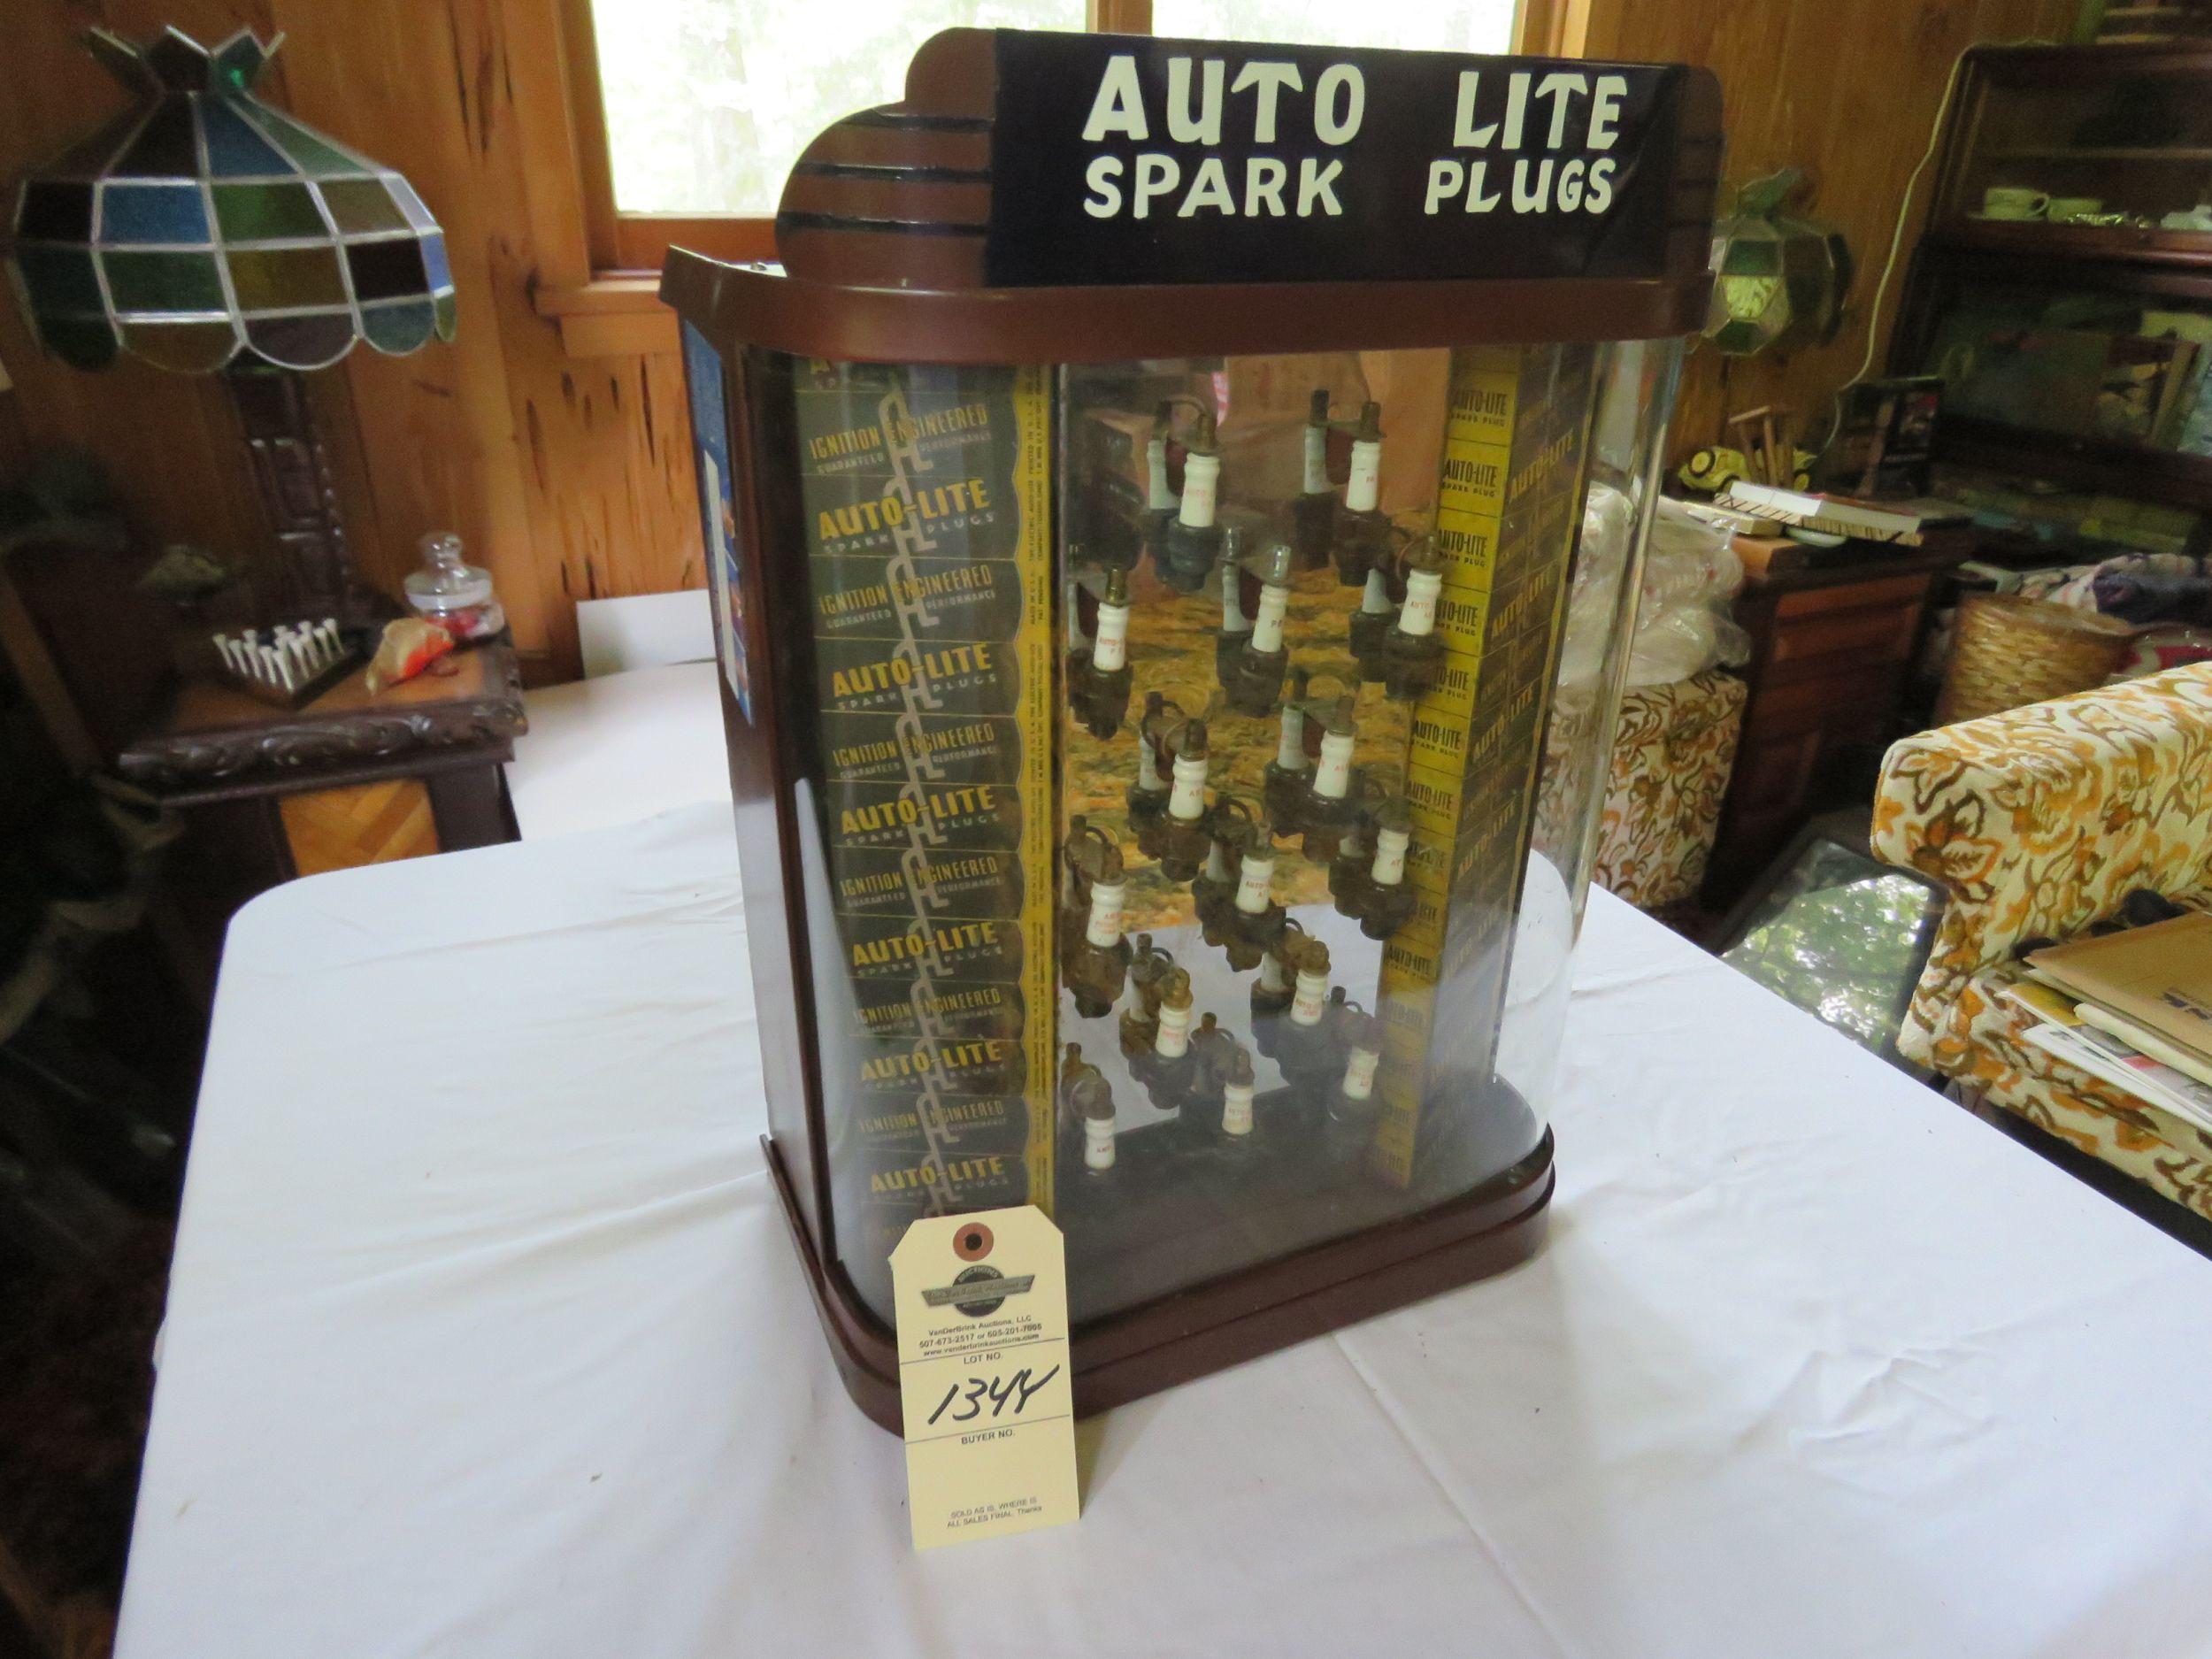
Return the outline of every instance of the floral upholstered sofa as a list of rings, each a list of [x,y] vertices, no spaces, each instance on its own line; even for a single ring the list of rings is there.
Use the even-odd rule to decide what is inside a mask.
[[[2046,1054],[2021,1038],[2033,1018],[1998,993],[2016,973],[2013,948],[2024,939],[2068,939],[2116,913],[2130,891],[2147,887],[2183,902],[2212,909],[2212,664],[2198,664],[1926,732],[1897,742],[1886,757],[1872,821],[1876,856],[1937,880],[1948,893],[1939,933],[1899,1035],[1900,1051],[2182,1204],[2212,1217],[2212,1136]]]

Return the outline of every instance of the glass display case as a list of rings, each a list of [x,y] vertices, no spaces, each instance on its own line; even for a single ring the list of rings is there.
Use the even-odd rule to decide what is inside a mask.
[[[1683,336],[1703,314],[1718,99],[1709,76],[1674,68],[955,30],[917,54],[904,102],[830,128],[795,168],[778,223],[781,266],[735,267],[673,254],[664,291],[683,318],[776,1172],[810,1281],[849,1387],[879,1422],[897,1417],[887,1256],[917,1217],[1034,1202],[1066,1233],[1078,1410],[1092,1410],[1518,1261],[1538,1248],[1554,1177],[1548,1113],[1639,564]],[[1173,101],[1256,68],[1315,95],[1310,150],[1219,158],[1225,115]],[[1230,207],[1330,165],[1338,211],[1100,227],[1107,200],[1221,188]],[[1529,207],[1504,224],[1463,204],[1518,180]],[[1194,148],[1145,151],[1147,106]],[[1485,120],[1513,144],[1483,161],[1463,157]]]
[[[1998,280],[1961,274],[1932,320],[1916,368],[1942,380],[1946,413],[1970,420],[2172,455],[2212,460],[2212,292],[2197,284],[2162,293],[2138,283],[2109,288],[2086,281]]]
[[[1893,372],[1940,375],[1946,388],[1935,450],[1939,458],[2200,509],[2212,505],[2212,50],[2194,45],[1978,48],[1967,54],[1944,140],[1942,167],[1927,232],[1916,252],[1890,355]]]
[[[1984,233],[2000,244],[2055,231],[2074,245],[2113,250],[2159,248],[2212,254],[2212,50],[2153,46],[1978,49],[1967,58],[1932,223]]]

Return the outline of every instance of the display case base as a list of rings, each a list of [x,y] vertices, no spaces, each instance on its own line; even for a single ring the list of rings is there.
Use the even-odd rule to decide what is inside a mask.
[[[1467,1194],[1421,1211],[1079,1325],[1071,1335],[1076,1415],[1093,1414],[1504,1270],[1534,1255],[1543,1243],[1555,1179],[1552,1136],[1548,1129],[1535,1149],[1520,1163]],[[800,1215],[784,1162],[773,1141],[764,1136],[769,1167],[822,1325],[847,1390],[868,1417],[896,1433],[901,1425],[895,1336],[863,1307],[842,1272],[818,1256]]]

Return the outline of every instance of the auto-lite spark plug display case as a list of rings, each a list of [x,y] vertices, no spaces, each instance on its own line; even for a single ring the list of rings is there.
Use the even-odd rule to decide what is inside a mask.
[[[840,1370],[872,1417],[898,1421],[887,1255],[916,1217],[1033,1202],[1066,1233],[1077,1409],[1094,1410],[1506,1266],[1539,1248],[1554,1176],[1547,1115],[1640,553],[1680,342],[1704,317],[1720,99],[1709,75],[1678,67],[957,29],[920,48],[902,102],[838,122],[794,168],[776,221],[780,265],[736,267],[674,252],[663,290],[683,320],[776,1179]]]

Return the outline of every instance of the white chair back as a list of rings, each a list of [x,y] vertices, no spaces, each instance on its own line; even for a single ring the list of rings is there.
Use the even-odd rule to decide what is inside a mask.
[[[645,667],[712,660],[716,655],[710,597],[706,589],[688,589],[677,592],[580,602],[577,611],[582,670],[586,680]]]

